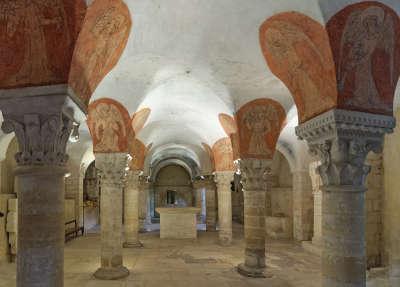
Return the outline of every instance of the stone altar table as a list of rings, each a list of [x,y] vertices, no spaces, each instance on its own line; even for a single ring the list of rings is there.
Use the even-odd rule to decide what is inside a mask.
[[[199,214],[201,210],[200,208],[190,207],[174,207],[170,208],[167,207],[163,208],[156,208],[156,210],[160,215],[160,239],[197,239],[197,214]]]

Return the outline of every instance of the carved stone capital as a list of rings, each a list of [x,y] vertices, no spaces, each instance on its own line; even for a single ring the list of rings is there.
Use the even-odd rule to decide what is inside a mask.
[[[126,176],[125,181],[126,187],[134,188],[138,188],[142,183],[142,181],[141,177],[143,173],[142,171],[137,171],[129,170],[126,172]]]
[[[218,171],[214,173],[214,180],[216,184],[219,191],[230,191],[231,185],[231,183],[234,179],[234,172],[232,171]]]
[[[102,186],[108,185],[113,186],[117,186],[122,188],[124,185],[126,174],[126,169],[128,166],[129,158],[126,153],[95,153],[95,163],[96,167],[99,171]]]
[[[364,164],[367,155],[370,151],[379,152],[382,146],[384,134],[392,132],[395,125],[395,119],[392,117],[351,111],[339,110],[335,109],[320,115],[304,123],[296,128],[296,133],[300,139],[305,139],[308,143],[311,155],[316,156],[321,163],[317,169],[320,176],[325,187],[342,186],[352,186],[352,190],[357,189],[361,191],[365,190],[364,185],[366,176],[369,172],[370,168]]]
[[[239,167],[242,177],[241,182],[243,186],[244,191],[254,191],[258,190],[261,191],[265,191],[265,181],[267,177],[271,172],[272,160],[262,159],[240,159],[238,162]]]
[[[19,144],[19,151],[15,156],[18,165],[22,166],[33,165],[57,165],[61,166],[65,165],[68,159],[66,152],[66,147],[73,125],[73,120],[70,114],[66,112],[65,105],[67,98],[67,94],[49,94],[47,95],[38,95],[9,97],[6,95],[0,96],[0,108],[2,111],[4,120],[1,128],[4,133],[10,133],[14,132]]]

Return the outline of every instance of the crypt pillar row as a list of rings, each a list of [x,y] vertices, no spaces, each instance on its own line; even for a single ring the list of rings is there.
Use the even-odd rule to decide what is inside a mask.
[[[129,170],[127,173],[125,186],[124,193],[124,228],[125,240],[123,244],[123,248],[135,248],[143,246],[139,239],[139,201],[140,181],[141,171],[135,171]]]
[[[128,155],[125,153],[95,153],[95,164],[100,174],[101,198],[100,197],[101,243],[101,266],[94,274],[95,278],[106,280],[113,280],[125,277],[129,275],[128,269],[123,266],[123,247],[122,224],[123,191],[126,169],[128,162]]]
[[[265,179],[271,178],[270,177],[271,166],[272,160],[250,159],[241,159],[239,162],[240,170],[242,177],[241,182],[243,186],[244,200],[244,222],[245,244],[245,258],[244,262],[238,266],[238,272],[244,276],[253,277],[266,277],[265,269],[266,265],[265,260],[265,244],[266,230],[265,226],[266,194],[265,187],[270,185],[265,184]]]
[[[369,151],[379,152],[381,148],[384,134],[392,131],[395,122],[392,117],[340,110],[331,110],[304,123],[296,128],[296,132],[299,137],[307,141],[312,154],[318,157],[321,162],[318,171],[322,180],[322,287],[336,287],[340,286],[353,287],[366,287],[366,261],[365,218],[365,179],[370,169],[364,162]]]
[[[3,132],[8,133],[15,132],[19,147],[19,151],[15,156],[17,166],[15,170],[16,182],[18,186],[18,233],[17,244],[18,248],[17,257],[17,287],[39,286],[46,287],[63,287],[64,281],[64,177],[67,172],[66,164],[68,159],[66,152],[66,146],[73,126],[73,109],[66,109],[68,99],[66,85],[8,90],[2,93],[0,105],[4,120],[2,127]]]
[[[233,181],[234,173],[233,171],[219,171],[214,173],[214,179],[216,183],[217,189],[218,211],[219,237],[219,243],[224,246],[229,246],[232,242],[232,211],[231,182]]]

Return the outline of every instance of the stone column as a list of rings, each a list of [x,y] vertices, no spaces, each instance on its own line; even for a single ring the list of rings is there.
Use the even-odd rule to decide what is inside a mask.
[[[142,233],[146,231],[146,224],[151,224],[151,216],[149,208],[149,199],[150,201],[149,195],[150,183],[148,180],[148,176],[140,176],[139,181],[139,229]]]
[[[122,213],[122,199],[125,171],[127,166],[128,156],[126,153],[95,153],[95,164],[100,173],[100,177],[101,195],[100,199],[101,235],[101,266],[94,274],[95,278],[106,280],[113,280],[123,278],[129,275],[128,269],[123,266],[123,260]]]
[[[313,217],[313,198],[311,180],[308,170],[298,170],[293,172],[293,231],[294,239],[298,241],[307,241],[312,239]]]
[[[297,135],[308,142],[311,154],[316,155],[321,162],[318,171],[323,181],[322,192],[322,286],[327,287],[345,286],[350,287],[366,287],[366,273],[365,206],[365,178],[369,171],[369,167],[364,164],[367,155],[369,151],[379,152],[382,144],[384,134],[392,131],[395,122],[392,117],[340,110],[331,110],[304,123],[296,128]]]
[[[124,223],[125,237],[125,241],[123,245],[124,248],[135,248],[143,246],[139,239],[139,199],[140,177],[143,171],[132,171],[128,171],[126,181],[124,193]]]
[[[271,160],[249,159],[243,159],[239,161],[240,170],[242,175],[242,181],[244,196],[244,214],[245,250],[245,261],[238,266],[238,272],[244,276],[253,277],[266,277],[265,270],[266,265],[265,260],[265,239],[266,235],[265,222],[266,193],[265,188],[265,176],[270,173]]]
[[[17,257],[17,287],[39,286],[46,287],[63,287],[64,277],[64,177],[67,172],[66,165],[68,158],[66,151],[66,147],[72,127],[73,111],[66,109],[67,93],[66,86],[29,88],[1,92],[0,106],[4,120],[2,127],[3,132],[8,133],[14,132],[18,141],[19,149],[15,156],[17,166],[15,173],[18,186],[18,233],[17,244],[18,248]]]
[[[218,205],[218,213],[219,235],[219,243],[223,246],[229,246],[232,242],[232,208],[231,185],[231,181],[233,181],[234,171],[219,171],[214,173],[214,179],[217,185]]]
[[[217,217],[217,204],[216,187],[212,176],[207,176],[204,181],[206,196],[206,230],[209,231],[216,231]]]
[[[195,191],[195,207],[200,208],[201,210],[199,214],[197,216],[197,222],[200,223],[205,223],[205,207],[203,201],[203,195],[205,190],[205,186],[203,180],[195,180],[193,183],[193,187]]]
[[[310,174],[312,186],[313,193],[314,209],[314,222],[312,243],[317,246],[321,246],[322,236],[322,194],[321,187],[322,183],[321,178],[318,173],[317,169],[320,164],[321,163],[317,161],[315,161],[310,164]]]

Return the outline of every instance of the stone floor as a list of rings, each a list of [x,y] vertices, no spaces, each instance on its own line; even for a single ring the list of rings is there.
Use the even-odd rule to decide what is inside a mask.
[[[262,286],[275,287],[320,287],[319,274],[319,257],[303,250],[301,246],[288,241],[268,241],[268,256],[267,263],[269,272],[274,275],[270,279],[251,279],[240,276],[235,270],[235,266],[242,262],[244,246],[241,227],[237,227],[234,234],[235,239],[231,247],[222,247],[216,244],[218,235],[216,232],[199,232],[199,237],[197,241],[185,240],[160,240],[158,232],[140,234],[144,249],[124,249],[124,255],[125,265],[131,270],[131,274],[128,278],[118,281],[101,281],[93,279],[92,274],[99,265],[100,238],[98,234],[91,234],[67,243],[65,250],[65,287],[131,287],[149,287],[156,286],[167,287],[171,286],[178,287],[211,287],[215,286],[222,287]],[[0,287],[15,287],[15,264],[1,264],[0,269]],[[368,285],[383,287],[380,280],[378,285]]]

